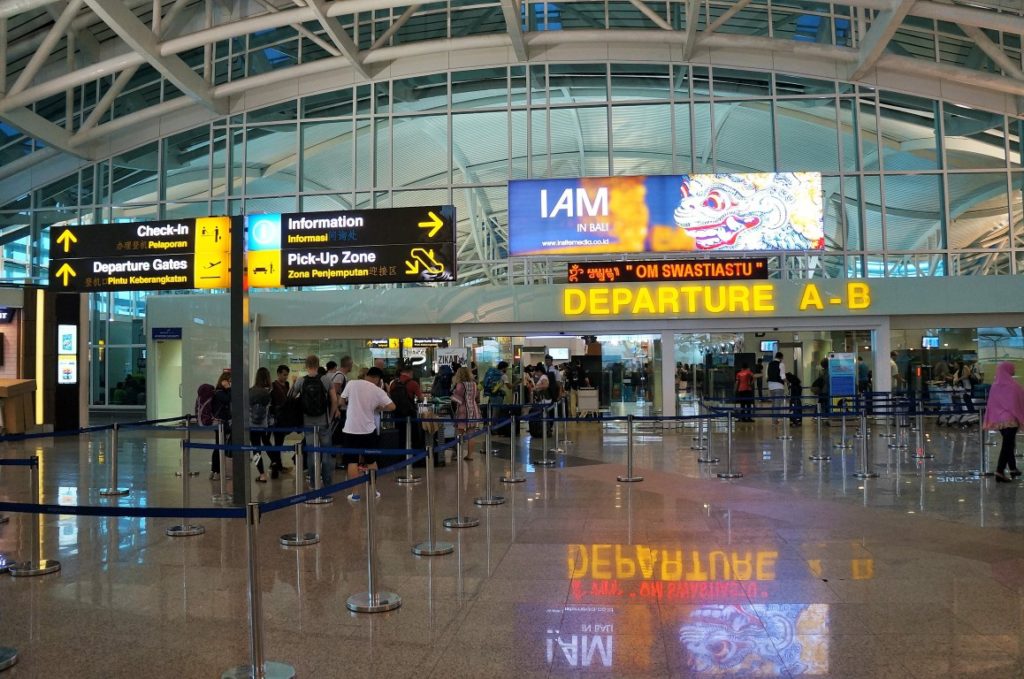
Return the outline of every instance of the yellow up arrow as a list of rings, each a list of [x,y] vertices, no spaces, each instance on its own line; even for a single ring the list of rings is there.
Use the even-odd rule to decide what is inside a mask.
[[[69,277],[75,277],[76,273],[72,267],[66,262],[56,271],[56,277],[63,277],[63,287],[68,287]]]
[[[57,243],[63,245],[63,251],[68,254],[70,245],[79,241],[70,230],[66,229],[57,237],[56,241]]]
[[[429,220],[419,222],[418,225],[421,228],[430,229],[428,236],[429,238],[433,238],[442,227],[444,223],[442,219],[437,214],[432,211],[428,211]]]

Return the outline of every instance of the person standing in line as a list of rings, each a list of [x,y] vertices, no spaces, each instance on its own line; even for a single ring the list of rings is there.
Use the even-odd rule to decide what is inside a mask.
[[[538,363],[534,368],[533,374],[532,391],[532,401],[535,403],[543,403],[547,401],[549,396],[549,388],[550,382],[543,363]]]
[[[230,370],[224,370],[218,378],[212,398],[212,409],[214,425],[222,424],[223,440],[216,442],[221,445],[230,445],[232,441],[231,418],[231,374]],[[213,450],[212,455],[210,480],[217,480],[222,472],[220,468],[220,458],[218,450]],[[229,459],[232,455],[230,451],[226,451],[225,456]],[[215,437],[219,438],[216,433]]]
[[[479,391],[471,371],[468,367],[460,367],[455,374],[451,399],[455,407],[456,429],[459,435],[463,436],[477,427],[478,422],[470,422],[466,420],[479,420],[481,416],[479,405]],[[464,459],[468,461],[473,461],[473,439],[465,439]]]
[[[999,430],[1002,438],[1002,442],[995,475],[996,482],[1009,482],[1022,474],[1017,468],[1015,454],[1015,442],[1017,433],[1024,421],[1024,389],[1014,380],[1015,368],[1011,362],[1001,362],[996,369],[996,375],[989,392],[984,423],[985,430]]]
[[[802,382],[794,373],[786,372],[785,375],[786,381],[789,386],[789,400],[791,413],[790,418],[790,422],[792,426],[802,426]]]
[[[745,362],[741,366],[735,377],[735,400],[739,407],[739,411],[740,417],[738,421],[745,422],[753,422],[754,378],[754,374]]]
[[[330,379],[325,373],[321,375],[319,359],[317,355],[309,355],[305,360],[306,375],[294,382],[288,397],[298,399],[302,409],[302,423],[304,428],[319,427],[322,438],[316,445],[324,445],[330,443],[326,438],[329,414],[337,410],[337,398],[331,386]],[[330,485],[333,478],[333,460],[329,456],[321,462],[321,478],[324,486]],[[314,455],[305,455],[305,460],[311,485],[315,485],[314,468]],[[308,432],[304,432],[303,441],[303,453],[309,447],[313,445]]]
[[[772,420],[773,424],[778,424],[781,419],[778,409],[784,408],[785,390],[783,363],[784,356],[782,352],[777,352],[772,361],[770,361],[767,367],[767,378],[770,402],[773,410]]]
[[[858,393],[860,394],[863,407],[866,414],[871,416],[872,410],[873,400],[871,396],[871,370],[863,356],[858,356],[857,363],[857,369]]]
[[[341,395],[341,402],[345,407],[347,413],[343,431],[344,435],[343,441],[346,448],[367,450],[377,448],[380,441],[379,427],[380,421],[380,413],[394,411],[396,407],[382,386],[384,375],[381,369],[375,366],[368,369],[364,378],[349,381]],[[368,469],[377,469],[376,460],[368,461],[357,453],[345,453],[343,457],[349,481],[360,474],[365,474]],[[347,496],[350,501],[356,502],[361,499],[360,493],[353,493]]]
[[[270,446],[271,438],[270,433],[264,430],[269,426],[269,417],[271,402],[271,383],[269,369],[260,366],[255,375],[254,382],[249,391],[250,429],[250,446]],[[266,483],[267,479],[261,452],[254,451],[252,455],[256,463],[258,474],[256,482]],[[273,453],[268,453],[271,458],[271,470],[273,478],[277,478],[279,474],[278,469],[274,466]],[[277,453],[277,463],[280,467],[280,453]]]
[[[897,353],[894,351],[890,353],[891,391],[895,393],[902,390],[902,381],[899,367],[896,361]]]
[[[280,430],[273,432],[274,446],[279,447],[284,445],[284,440],[288,433],[284,429],[295,424],[291,419],[289,396],[290,387],[289,379],[290,369],[287,365],[282,364],[277,367],[276,378],[271,386],[271,410],[274,428]],[[271,453],[271,475],[273,479],[285,470],[281,461],[281,453]]]

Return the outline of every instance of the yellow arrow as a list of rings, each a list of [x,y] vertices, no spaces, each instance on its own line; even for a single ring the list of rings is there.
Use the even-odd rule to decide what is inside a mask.
[[[443,226],[444,222],[437,214],[432,211],[428,211],[428,217],[431,218],[427,221],[422,221],[418,223],[419,228],[429,229],[428,238],[433,238]]]
[[[63,277],[63,286],[66,287],[68,286],[69,277],[76,277],[76,273],[72,267],[66,262],[56,271],[56,277]]]
[[[410,260],[405,260],[406,268],[406,273],[410,275],[414,275],[419,273],[419,268],[420,264],[418,260],[408,261]]]
[[[66,229],[56,239],[57,244],[61,244],[64,246],[63,251],[68,254],[70,245],[79,241],[70,230]]]

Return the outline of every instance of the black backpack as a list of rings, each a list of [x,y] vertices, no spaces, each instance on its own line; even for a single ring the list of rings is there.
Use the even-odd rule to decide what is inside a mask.
[[[396,378],[391,384],[389,391],[389,396],[394,403],[396,407],[393,413],[393,418],[400,418],[415,417],[417,414],[416,408],[409,396],[405,384]]]
[[[551,401],[557,401],[561,396],[561,386],[557,379],[556,371],[550,371],[547,373],[548,383],[548,393]]]
[[[773,360],[768,364],[767,375],[767,379],[772,382],[783,383],[783,380],[781,372],[781,362],[777,360]]]
[[[327,410],[327,394],[321,379],[319,376],[310,376],[308,375],[303,378],[303,382],[300,389],[300,401],[302,405],[302,410],[304,415],[312,417],[316,417],[324,415]]]

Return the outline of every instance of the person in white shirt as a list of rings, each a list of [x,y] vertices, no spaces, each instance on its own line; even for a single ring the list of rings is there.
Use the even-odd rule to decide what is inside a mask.
[[[349,380],[341,395],[340,402],[346,409],[346,417],[343,429],[344,447],[364,450],[376,448],[379,444],[379,423],[380,413],[394,411],[395,405],[381,386],[383,372],[376,366],[368,369],[364,380]],[[375,461],[366,463],[362,456],[357,453],[344,453],[343,458],[350,479],[370,468],[378,468]],[[357,492],[348,496],[351,501],[357,501],[361,498]]]

